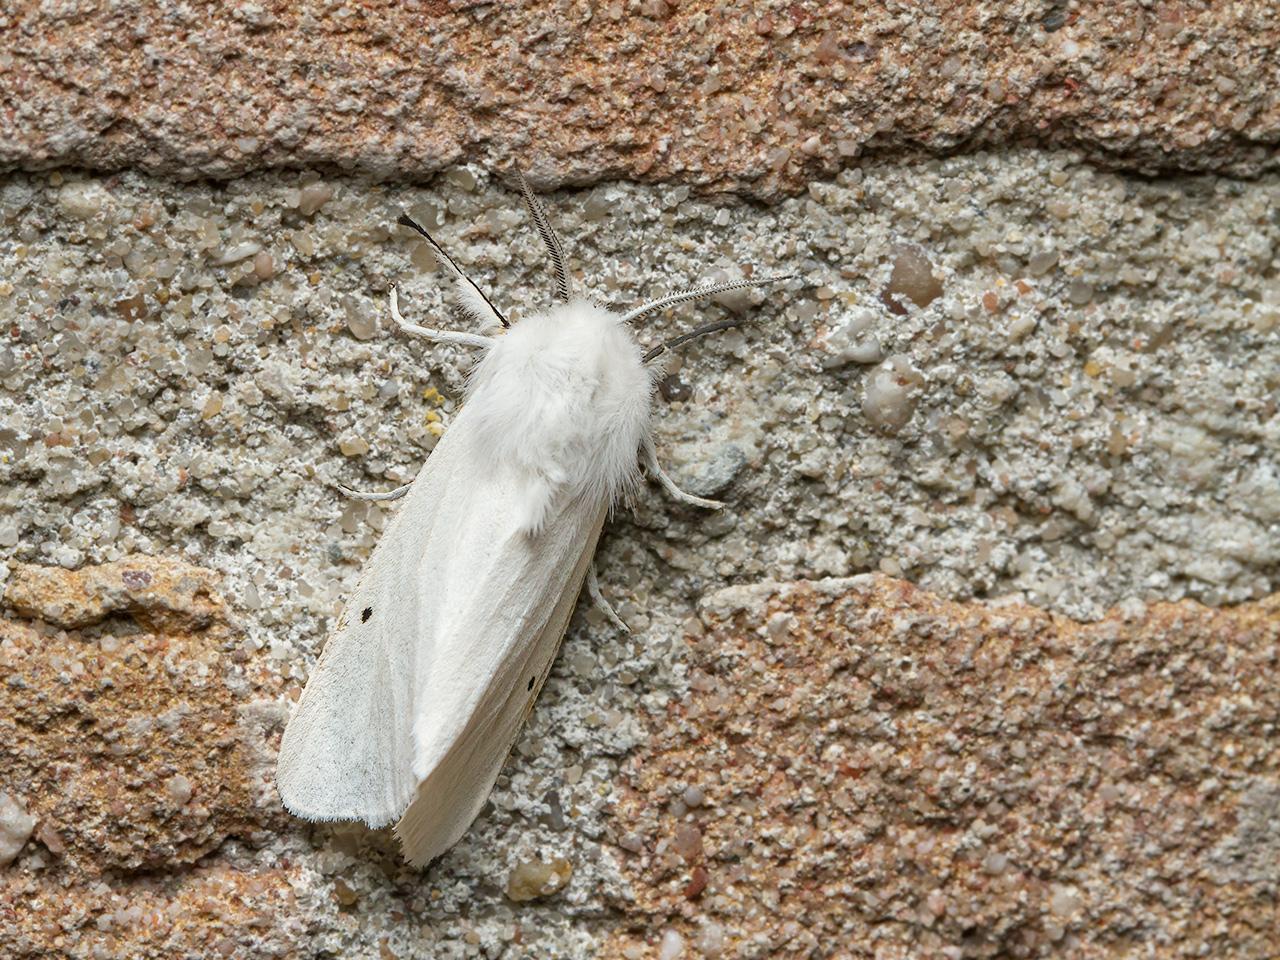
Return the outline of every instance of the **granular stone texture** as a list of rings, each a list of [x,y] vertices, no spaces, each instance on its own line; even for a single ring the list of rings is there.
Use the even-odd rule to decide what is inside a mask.
[[[0,857],[15,847],[0,915],[0,955],[145,956],[275,955],[307,957],[592,957],[623,922],[654,935],[640,955],[716,950],[717,934],[653,908],[641,874],[613,808],[627,754],[651,736],[643,722],[691,696],[685,626],[700,598],[726,586],[884,571],[953,601],[1008,597],[1078,621],[1100,620],[1112,606],[1193,598],[1208,605],[1246,604],[1274,593],[1280,564],[1277,391],[1280,387],[1280,177],[1244,183],[1212,176],[1151,181],[1102,172],[1071,153],[1013,152],[902,164],[866,163],[767,208],[674,186],[603,183],[547,198],[578,285],[618,308],[690,283],[760,272],[799,274],[794,282],[648,318],[638,334],[649,344],[702,322],[739,318],[747,325],[682,347],[655,400],[658,454],[682,485],[728,502],[716,513],[676,506],[649,486],[607,523],[597,561],[605,591],[633,631],[621,636],[593,609],[581,608],[531,718],[481,816],[456,847],[424,872],[405,867],[386,833],[285,818],[269,783],[280,727],[394,505],[350,502],[333,485],[385,490],[413,478],[458,410],[471,355],[400,338],[386,321],[386,287],[395,281],[410,320],[455,327],[427,249],[393,222],[407,208],[515,320],[549,303],[548,263],[516,197],[475,163],[410,188],[313,173],[266,173],[218,184],[58,171],[0,177],[0,584],[7,588],[5,634],[29,687],[5,686],[6,710],[52,732],[14,767],[41,790],[0,779]],[[1202,859],[1216,884],[1265,884],[1274,842],[1274,782],[1260,773]],[[713,898],[723,881],[693,823],[672,838],[691,859],[680,895]],[[116,818],[92,779],[112,770],[129,809]],[[77,791],[64,801],[43,770],[62,770]],[[117,670],[130,695],[91,686]],[[679,796],[693,810],[706,788],[687,782]],[[103,639],[135,653],[123,664],[102,650]],[[80,729],[77,710],[104,720]]]
[[[306,900],[294,896],[294,887],[307,879],[302,870],[263,868],[247,852],[240,852],[234,865],[225,861],[133,877],[108,877],[87,882],[67,872],[25,864],[0,875],[0,947],[6,960],[45,960],[67,958],[90,960],[168,960],[175,958],[315,957],[305,914]]]
[[[1265,0],[1232,3],[1032,0],[951,0],[938,4],[806,2],[723,3],[656,0],[548,3],[340,2],[323,4],[268,0],[228,4],[28,2],[0,11],[0,164],[29,169],[63,166],[142,170],[188,177],[231,177],[279,166],[309,166],[386,177],[424,177],[466,159],[502,169],[519,162],[542,184],[583,184],[617,178],[672,181],[769,197],[802,191],[813,176],[829,176],[868,153],[895,157],[1018,144],[1076,148],[1097,162],[1143,171],[1195,169],[1245,175],[1276,168],[1280,117],[1280,8]]]
[[[652,594],[685,601],[730,579],[799,578],[883,570],[952,597],[1013,594],[1084,619],[1127,597],[1234,603],[1274,592],[1280,561],[1280,415],[1279,177],[1248,186],[1215,177],[1152,182],[1099,173],[1067,155],[1021,154],[852,170],[772,209],[694,199],[686,189],[613,185],[551,199],[579,286],[620,307],[672,288],[747,272],[799,273],[797,281],[652,318],[638,333],[647,344],[706,320],[740,317],[748,326],[687,344],[670,366],[678,388],[658,396],[657,447],[678,480],[731,502],[717,515],[674,508],[654,492],[616,515],[603,546],[606,579],[640,623]],[[0,216],[7,230],[0,290],[0,549],[19,560],[69,566],[172,551],[224,574],[249,631],[299,678],[393,506],[345,501],[333,484],[386,490],[413,477],[460,403],[471,355],[399,336],[386,316],[386,288],[395,281],[409,319],[454,326],[426,247],[393,223],[403,207],[429,227],[508,314],[523,316],[549,302],[547,261],[514,196],[474,168],[457,168],[429,188],[397,188],[287,174],[187,187],[141,177],[12,176],[0,186]],[[934,277],[942,290],[920,307],[908,294],[882,299],[909,250],[916,278]]]
[[[281,683],[233,628],[212,572],[163,558],[141,557],[76,572],[20,565],[11,572],[4,598],[7,618],[0,621],[0,788],[36,822],[12,866],[0,875],[0,952],[5,958],[228,956],[242,948],[294,942],[302,921],[275,922],[271,913],[291,914],[299,871],[262,849],[292,824],[279,808],[270,779],[284,708]]]
[[[277,813],[269,775],[274,748],[250,746],[237,708],[253,688],[279,719],[280,682],[263,668],[263,656],[249,657],[227,626],[225,605],[214,593],[216,581],[208,571],[160,558],[142,557],[74,573],[54,568],[20,567],[11,574],[4,601],[9,610],[38,621],[0,620],[0,649],[7,679],[0,692],[0,759],[6,788],[40,821],[36,837],[48,852],[83,874],[174,868],[194,862],[235,834],[260,842],[287,820]],[[272,813],[264,821],[258,806]]]
[[[650,958],[677,940],[689,947],[681,956],[879,958],[942,957],[1272,957],[1279,939],[1280,757],[1275,742],[1280,693],[1274,681],[1280,649],[1280,597],[1219,612],[1191,603],[1123,606],[1096,623],[1081,624],[1019,604],[990,605],[949,603],[898,580],[871,574],[851,579],[731,588],[709,597],[687,640],[688,693],[650,714],[651,738],[623,764],[623,786],[609,829],[634,890],[620,930],[599,957]]]

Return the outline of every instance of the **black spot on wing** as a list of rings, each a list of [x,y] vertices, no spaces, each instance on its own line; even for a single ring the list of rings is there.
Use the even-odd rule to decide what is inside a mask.
[[[363,623],[368,621],[372,615],[373,611],[371,607],[367,607],[362,610],[361,616],[361,622]]]

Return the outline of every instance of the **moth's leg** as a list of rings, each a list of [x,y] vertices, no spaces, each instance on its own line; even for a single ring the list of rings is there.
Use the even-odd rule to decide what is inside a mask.
[[[587,587],[589,595],[594,603],[616,628],[627,634],[631,632],[625,623],[619,616],[602,592],[600,586],[594,560],[588,566],[587,581]]]
[[[340,491],[350,498],[365,501],[392,501],[402,498],[410,489],[413,483],[409,483],[387,492],[365,492],[357,491],[340,484],[335,484]]]
[[[687,493],[679,488],[666,472],[661,467],[658,462],[654,445],[651,439],[646,437],[643,446],[646,468],[651,475],[656,478],[669,495],[679,502],[711,509],[720,509],[724,506],[723,502],[699,497]]]
[[[399,310],[397,290],[393,284],[390,289],[390,311],[394,320],[402,332],[441,343],[452,343],[465,346],[488,348],[493,346],[496,341],[492,338],[481,335],[458,331],[447,331],[437,330],[410,323],[404,319]]]

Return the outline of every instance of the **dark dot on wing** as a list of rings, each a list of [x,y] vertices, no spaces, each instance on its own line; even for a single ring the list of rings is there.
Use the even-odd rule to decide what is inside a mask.
[[[534,686],[535,681],[535,677],[531,677],[527,685],[527,691],[532,691]]]
[[[367,622],[370,618],[373,612],[371,607],[367,607],[362,611],[361,618],[362,623]]]

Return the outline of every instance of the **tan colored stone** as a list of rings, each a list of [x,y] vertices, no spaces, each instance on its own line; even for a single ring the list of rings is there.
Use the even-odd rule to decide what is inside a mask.
[[[525,902],[551,896],[564,888],[571,878],[573,870],[572,865],[566,858],[556,858],[550,861],[536,860],[523,860],[513,867],[506,880],[506,896],[514,902]]]
[[[170,960],[177,957],[223,958],[304,956],[308,941],[293,888],[303,879],[301,870],[234,866],[217,861],[211,865],[197,865],[172,877],[108,878],[66,887],[12,871],[0,874],[0,902],[7,905],[0,913],[0,954],[8,960],[48,960],[69,957],[140,960]]]
[[[500,169],[518,161],[545,185],[624,177],[739,189],[764,197],[794,191],[869,152],[935,153],[1020,143],[1075,147],[1096,161],[1147,171],[1175,169],[1251,174],[1276,167],[1280,124],[1280,19],[1267,2],[1216,4],[1122,2],[1073,4],[957,1],[934,5],[663,2],[591,4],[318,4],[268,1],[198,8],[95,5],[69,15],[60,5],[27,3],[0,17],[0,165],[29,168],[71,165],[221,178],[273,166],[322,166],[383,176],[419,177],[471,158]],[[302,198],[303,216],[318,198]]]
[[[40,620],[49,626],[73,629],[90,627],[111,616],[129,617],[153,632],[180,627],[189,630],[206,630],[226,617],[225,605],[212,594],[217,580],[210,572],[184,563],[141,556],[133,560],[70,571],[57,567],[19,565],[11,574],[4,593],[4,604],[21,617]]]
[[[17,565],[5,592],[5,605],[30,621],[0,619],[0,654],[6,681],[0,688],[0,761],[4,789],[40,822],[35,841],[76,876],[94,876],[106,871],[166,870],[195,862],[233,835],[252,841],[285,822],[269,779],[273,749],[265,740],[283,712],[275,704],[281,688],[243,648],[211,572],[166,558],[140,558],[76,571]]]
[[[81,957],[265,956],[295,953],[306,928],[297,921],[293,889],[301,880],[299,867],[272,855],[223,857],[221,847],[232,839],[251,852],[289,826],[270,780],[282,713],[282,685],[243,644],[211,571],[167,558],[138,557],[76,571],[15,564],[3,598],[9,617],[0,623],[0,792],[9,794],[38,824],[0,880],[0,954],[6,958]]]
[[[1274,897],[1280,846],[1280,758],[1275,739],[1280,703],[1275,677],[1280,646],[1280,597],[1221,611],[1186,602],[1116,610],[1099,623],[1078,623],[1025,606],[952,603],[880,575],[723,592],[706,605],[704,633],[688,642],[692,692],[652,720],[650,743],[628,761],[615,815],[617,854],[637,896],[603,957],[650,956],[665,935],[718,944],[723,956],[799,957],[1271,956],[1280,934]]]

